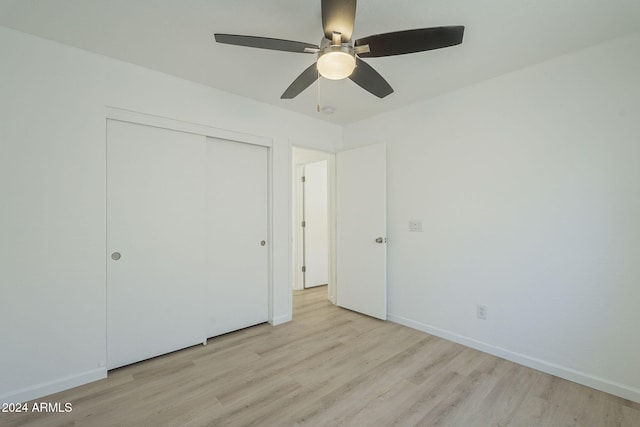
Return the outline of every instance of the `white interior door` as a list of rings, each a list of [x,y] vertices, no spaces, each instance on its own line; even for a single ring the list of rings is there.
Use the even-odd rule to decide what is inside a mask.
[[[304,231],[304,260],[305,272],[304,287],[308,288],[328,284],[329,278],[328,197],[327,160],[304,165],[304,220],[305,224]]]
[[[206,272],[205,206],[204,195],[205,172],[202,164],[193,160],[204,157],[205,137],[197,135],[117,121],[108,120],[107,171],[107,243],[108,247],[107,274],[107,357],[109,369],[132,363],[192,345],[206,338],[204,326],[200,319],[202,299],[192,296],[204,293]]]
[[[268,152],[266,147],[235,142],[207,137],[207,195],[208,215],[207,219],[208,253],[207,258],[209,281],[219,286],[210,287],[207,299],[211,315],[208,324],[208,336],[213,336],[268,321],[268,255],[269,251],[268,220]]]
[[[337,153],[337,305],[380,319],[387,319],[386,262],[386,147],[382,145],[372,145]]]

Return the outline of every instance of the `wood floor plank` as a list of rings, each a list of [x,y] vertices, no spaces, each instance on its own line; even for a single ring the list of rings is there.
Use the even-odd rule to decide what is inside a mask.
[[[69,413],[0,414],[0,426],[191,426],[481,426],[640,426],[640,404],[609,395],[418,331],[339,308],[327,302],[326,286],[294,292],[293,321],[276,327],[264,324],[210,339],[206,346],[200,345],[112,371],[106,379],[52,395],[36,401],[72,403],[73,411]]]

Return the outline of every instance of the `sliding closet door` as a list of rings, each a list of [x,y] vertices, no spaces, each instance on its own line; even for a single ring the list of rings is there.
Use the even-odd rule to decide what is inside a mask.
[[[207,196],[207,258],[209,282],[221,285],[210,288],[207,300],[212,312],[207,332],[212,336],[268,321],[268,262],[269,258],[268,213],[268,152],[266,147],[234,142],[213,138],[207,138],[206,150]]]
[[[269,238],[268,233],[268,151],[266,147],[210,138],[199,135],[113,120],[108,120],[107,132],[107,366],[111,369],[200,343],[210,337],[268,321]]]
[[[206,203],[204,198],[206,173],[202,159],[205,153],[206,138],[202,136],[147,126],[109,120],[107,127],[107,329],[108,368],[114,368],[189,346],[202,341],[206,334],[202,317],[204,301],[198,296],[207,293],[206,243]]]

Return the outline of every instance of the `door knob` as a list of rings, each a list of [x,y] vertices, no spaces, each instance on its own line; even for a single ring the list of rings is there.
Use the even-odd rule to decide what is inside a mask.
[[[379,237],[375,239],[375,242],[379,244],[383,243],[384,241],[385,240],[381,237]]]
[[[263,239],[260,243],[261,246],[265,246],[266,245],[266,241],[264,240]]]
[[[120,259],[121,258],[121,254],[118,252],[113,252],[111,255],[112,260],[116,261]]]

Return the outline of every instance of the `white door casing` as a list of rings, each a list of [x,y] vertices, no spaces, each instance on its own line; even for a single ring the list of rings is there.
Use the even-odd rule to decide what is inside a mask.
[[[386,145],[379,144],[340,152],[336,155],[337,194],[337,305],[380,319],[387,319],[386,260]]]

